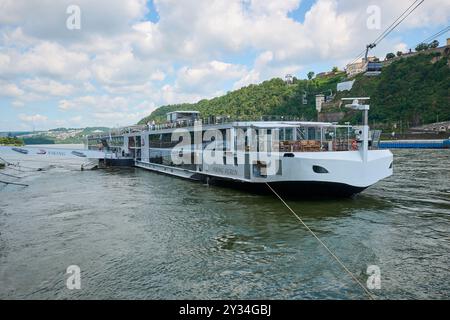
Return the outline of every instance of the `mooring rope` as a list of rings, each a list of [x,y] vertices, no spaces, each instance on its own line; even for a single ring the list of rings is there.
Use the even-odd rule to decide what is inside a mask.
[[[51,165],[65,165],[78,166],[85,163],[86,162],[69,162],[74,160],[72,159],[62,159],[48,160],[44,158],[42,158],[38,160],[36,159],[23,159],[19,160],[19,167],[24,168],[26,168],[35,170],[44,169],[42,168],[38,168],[26,167],[22,165],[20,165],[20,162],[28,162],[43,163]],[[11,163],[6,163],[12,166],[17,166],[17,164]]]
[[[0,160],[4,162],[8,167],[9,168],[14,170],[21,171],[20,168],[29,169],[33,171],[38,171],[43,170],[40,168],[34,168],[23,166],[20,165],[20,161],[27,161],[25,160],[21,160],[16,164],[10,162],[1,157],[0,156]],[[11,168],[13,167],[19,167],[19,169]]]
[[[17,176],[1,172],[0,173],[0,174],[6,176],[19,179],[23,178],[24,177],[18,176]]]
[[[28,172],[39,171],[41,170],[34,168],[36,169],[30,170],[21,170],[21,168],[31,169],[32,168],[28,168],[12,164],[10,164],[5,168],[21,172],[26,172],[24,173]],[[19,168],[16,168],[17,167]]]
[[[356,277],[344,264],[328,247],[308,226],[298,215],[283,199],[267,182],[266,184],[268,187],[280,200],[291,212],[301,223],[316,239],[328,252],[338,263],[365,292],[371,300],[375,300],[375,298],[368,290]]]
[[[18,183],[11,182],[0,180],[0,184],[1,183],[8,185],[14,185],[27,187],[30,185],[26,184]]]

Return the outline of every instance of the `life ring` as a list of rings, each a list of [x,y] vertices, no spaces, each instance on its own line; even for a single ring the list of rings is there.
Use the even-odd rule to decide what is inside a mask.
[[[354,151],[358,150],[358,145],[356,140],[352,140],[351,146]]]

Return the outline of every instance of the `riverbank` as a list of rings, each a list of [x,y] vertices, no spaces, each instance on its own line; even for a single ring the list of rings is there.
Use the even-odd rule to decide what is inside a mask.
[[[0,137],[0,146],[23,146],[24,144],[23,140],[18,138],[12,137]]]

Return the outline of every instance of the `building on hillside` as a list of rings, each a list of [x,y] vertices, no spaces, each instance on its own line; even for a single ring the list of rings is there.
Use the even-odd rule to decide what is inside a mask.
[[[316,108],[317,112],[321,112],[323,103],[325,102],[325,95],[323,94],[319,94],[317,95],[316,96]]]
[[[410,128],[410,131],[415,132],[428,132],[441,133],[450,132],[450,121],[446,121],[444,122],[438,122],[424,125],[417,127]]]
[[[378,63],[378,58],[376,57],[368,57],[367,61],[364,60],[366,59],[363,59],[354,63],[348,64],[345,69],[348,78],[358,75],[356,74],[359,74],[367,71],[369,65],[373,63]]]
[[[285,83],[289,85],[293,84],[294,83],[293,78],[294,77],[290,74],[287,74],[285,77]]]
[[[346,70],[347,77],[352,77],[365,71],[366,63],[362,61],[357,62],[353,63],[347,65],[345,70]]]
[[[319,72],[316,76],[316,78],[321,78],[328,77],[334,75],[334,73],[332,72],[321,72],[320,74]]]
[[[183,121],[194,121],[198,119],[199,117],[200,112],[198,111],[173,111],[175,112],[171,112],[167,113],[167,122],[173,123]]]

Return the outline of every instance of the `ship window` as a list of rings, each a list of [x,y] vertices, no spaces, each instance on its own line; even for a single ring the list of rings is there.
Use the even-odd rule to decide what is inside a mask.
[[[389,169],[393,169],[393,163],[392,161],[389,167]]]
[[[323,167],[316,165],[313,166],[313,171],[316,173],[322,174],[329,173],[329,171]]]
[[[292,153],[286,153],[285,152],[284,157],[287,157],[292,158],[296,156]]]
[[[284,140],[288,141],[293,140],[293,129],[291,128],[286,128],[285,131],[285,135]]]
[[[320,130],[318,135],[317,133],[318,129],[314,127],[308,127],[308,138],[311,140],[318,140],[315,138],[320,137]]]

